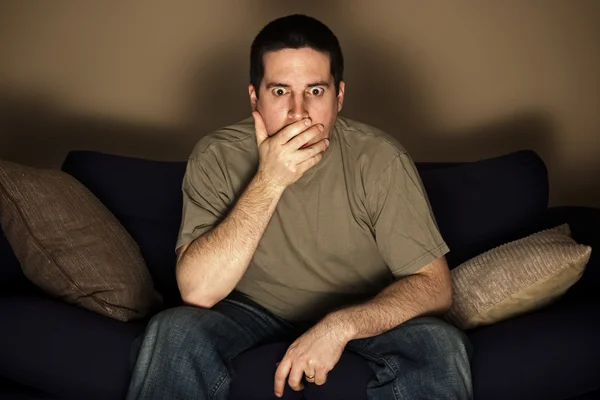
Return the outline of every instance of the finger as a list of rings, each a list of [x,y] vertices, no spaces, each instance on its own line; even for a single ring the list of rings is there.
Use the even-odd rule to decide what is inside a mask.
[[[285,383],[291,368],[291,363],[288,359],[284,358],[280,363],[276,371],[275,376],[274,392],[277,397],[281,397],[283,394]]]
[[[314,382],[315,376],[314,360],[309,360],[307,364],[307,366],[304,372],[305,377],[308,382]]]
[[[319,124],[312,126],[294,137],[288,141],[285,145],[294,150],[296,150],[300,148],[321,133],[324,129],[323,125]]]
[[[289,376],[288,383],[291,388],[296,391],[301,391],[304,387],[302,383],[302,379],[304,375],[304,368],[296,362],[292,367]]]
[[[314,380],[314,383],[319,386],[325,384],[327,380],[327,374],[324,369],[317,369]]]
[[[257,144],[259,146],[268,138],[268,134],[263,120],[259,112],[255,111],[252,114],[252,115],[254,119],[255,128]]]
[[[295,156],[295,161],[298,165],[312,158],[318,154],[322,154],[329,146],[329,139],[324,139],[308,147],[299,150]]]
[[[275,136],[278,144],[283,145],[289,142],[293,138],[305,131],[311,126],[312,122],[310,118],[306,118],[301,120],[296,121],[288,125],[278,132]]]
[[[317,164],[322,160],[323,155],[322,151],[321,153],[317,153],[316,155],[309,159],[302,162],[297,165],[300,175],[304,174],[305,172]]]

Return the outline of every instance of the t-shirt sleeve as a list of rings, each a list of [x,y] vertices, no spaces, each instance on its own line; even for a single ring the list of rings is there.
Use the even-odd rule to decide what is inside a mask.
[[[439,231],[424,188],[415,166],[408,154],[401,152],[373,181],[373,185],[367,193],[367,201],[374,227],[377,246],[388,267],[396,278],[404,277],[412,274],[428,264],[446,254],[449,250]]]
[[[182,218],[178,237],[176,245],[176,249],[194,240],[203,234],[209,231],[221,222],[227,214],[229,205],[225,191],[225,178],[222,171],[217,164],[216,158],[208,153],[200,157],[192,157],[188,160],[182,184],[183,203],[182,208]]]

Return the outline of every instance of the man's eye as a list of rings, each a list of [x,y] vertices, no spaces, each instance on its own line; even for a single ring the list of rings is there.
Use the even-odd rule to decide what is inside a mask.
[[[318,88],[314,87],[316,88],[311,88],[310,91],[311,95],[316,96],[320,96],[324,91],[322,88]]]
[[[277,97],[282,96],[284,93],[285,95],[285,90],[281,88],[277,88],[273,90],[273,94]]]

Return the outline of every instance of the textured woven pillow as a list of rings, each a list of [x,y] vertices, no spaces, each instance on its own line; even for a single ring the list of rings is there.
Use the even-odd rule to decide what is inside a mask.
[[[571,232],[567,223],[554,228],[542,231],[492,249],[462,264],[451,271],[453,290],[453,305],[444,318],[460,328],[467,329],[498,322],[540,308],[558,298],[580,278],[591,255],[591,247],[576,243],[571,237]]]
[[[136,243],[104,205],[80,183],[69,175],[57,170],[33,168],[6,161],[0,159],[0,221],[3,231],[20,263],[22,269],[27,278],[46,292],[65,301],[118,320],[125,321],[146,317],[160,306],[162,297],[154,290],[152,280]]]

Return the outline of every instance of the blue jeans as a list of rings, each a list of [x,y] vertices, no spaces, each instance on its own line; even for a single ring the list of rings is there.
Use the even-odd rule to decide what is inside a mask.
[[[303,329],[277,317],[251,302],[229,298],[222,301],[210,310],[184,306],[165,310],[153,317],[147,328],[140,346],[127,396],[127,400],[172,399],[204,399],[227,400],[232,376],[232,360],[244,351],[269,341],[295,338]],[[374,337],[350,341],[346,349],[366,358],[374,374],[366,390],[369,399],[393,400],[404,399],[472,399],[472,389],[469,361],[470,345],[464,332],[436,318],[422,317],[408,321],[389,331]]]

